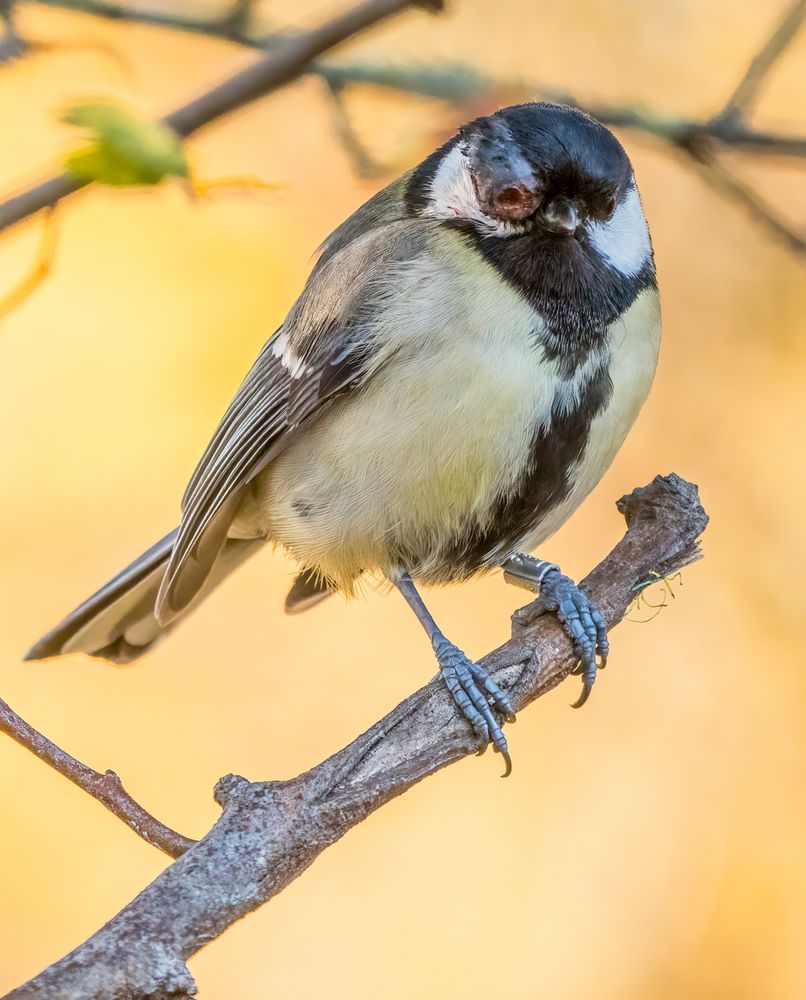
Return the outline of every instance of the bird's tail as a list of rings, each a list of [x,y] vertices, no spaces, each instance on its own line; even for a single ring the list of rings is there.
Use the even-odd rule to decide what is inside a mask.
[[[157,644],[231,572],[264,543],[264,539],[227,540],[206,582],[193,603],[181,617],[164,626],[159,625],[154,613],[156,597],[177,535],[178,528],[163,538],[72,612],[59,624],[38,641],[25,656],[25,660],[36,660],[78,652],[102,658],[121,665],[133,661]]]

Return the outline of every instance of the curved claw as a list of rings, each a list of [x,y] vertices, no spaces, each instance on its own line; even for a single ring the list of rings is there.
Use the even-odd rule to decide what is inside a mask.
[[[508,777],[512,772],[512,765],[511,758],[507,750],[499,750],[496,748],[496,752],[500,752],[505,762],[505,770],[501,777],[504,778]]]
[[[593,681],[586,681],[583,684],[582,692],[577,700],[570,704],[572,708],[577,709],[581,708],[587,701],[593,688]]]
[[[597,663],[597,670],[602,670],[606,668],[608,660],[608,655],[599,652],[599,657]],[[585,667],[584,661],[580,661],[570,672],[570,676],[578,676],[583,674]]]
[[[554,612],[573,644],[579,662],[571,673],[583,676],[583,691],[572,707],[579,708],[588,700],[598,671],[606,666],[609,649],[606,623],[603,615],[587,595],[569,578],[555,570],[547,574],[542,581],[540,595],[536,603],[545,611]]]
[[[590,608],[592,621],[595,627],[596,635],[596,647],[600,657],[599,669],[605,669],[607,663],[609,651],[609,640],[606,623],[603,616],[597,607],[591,603]]]
[[[491,741],[496,752],[501,753],[506,763],[505,776],[510,775],[512,767],[507,742],[498,720],[493,713],[494,709],[507,721],[514,721],[514,712],[509,697],[484,668],[470,661],[459,649],[440,636],[440,641],[435,644],[435,649],[445,683],[457,706],[470,724],[479,740],[478,756],[483,754]]]

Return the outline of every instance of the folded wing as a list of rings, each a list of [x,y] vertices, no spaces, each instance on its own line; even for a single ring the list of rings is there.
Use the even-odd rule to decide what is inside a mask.
[[[400,203],[386,195],[385,212],[376,212],[371,229],[356,226],[353,231],[337,230],[338,241],[326,246],[304,290],[284,324],[266,344],[226,412],[191,479],[184,496],[182,520],[157,599],[156,618],[164,626],[182,612],[199,592],[221,551],[248,486],[310,421],[318,418],[334,398],[359,389],[387,359],[382,335],[384,303],[393,295],[396,270],[419,255],[426,246],[426,233],[416,220],[400,218]]]

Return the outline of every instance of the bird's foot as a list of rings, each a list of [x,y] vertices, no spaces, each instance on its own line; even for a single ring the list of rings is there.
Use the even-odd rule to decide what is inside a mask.
[[[540,585],[540,592],[535,601],[514,613],[513,620],[519,626],[529,625],[545,613],[555,613],[558,619],[574,645],[574,650],[579,662],[573,673],[582,675],[583,683],[582,693],[572,707],[579,708],[587,701],[596,678],[597,670],[606,666],[609,649],[609,644],[605,620],[593,601],[568,577],[553,568],[543,576]],[[600,659],[597,664],[597,653]]]
[[[440,634],[434,640],[433,645],[444,681],[455,702],[472,727],[480,742],[479,754],[483,753],[491,741],[495,751],[501,754],[505,762],[504,778],[510,774],[512,768],[507,741],[495,712],[508,722],[515,722],[515,716],[510,699],[485,668],[473,662],[459,649]]]

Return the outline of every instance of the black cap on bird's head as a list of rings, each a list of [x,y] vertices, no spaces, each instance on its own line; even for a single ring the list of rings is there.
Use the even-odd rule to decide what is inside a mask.
[[[504,109],[489,117],[478,119],[460,130],[460,143],[467,159],[480,208],[494,218],[515,223],[533,215],[539,225],[558,234],[570,236],[586,218],[605,219],[611,214],[630,181],[632,170],[628,157],[614,135],[601,124],[576,109],[552,104],[527,104]]]
[[[426,160],[414,174],[411,188],[416,201],[418,189],[424,213],[444,218],[463,218],[505,236],[536,228],[560,236],[571,236],[588,221],[606,221],[632,186],[632,166],[622,146],[607,128],[578,109],[549,103],[531,103],[509,107],[464,125],[455,138]]]
[[[462,126],[456,135],[411,173],[406,202],[412,213],[472,228],[481,236],[503,239],[530,235],[539,240],[543,251],[566,256],[578,252],[580,244],[626,275],[636,273],[651,256],[651,246],[629,159],[619,141],[606,127],[582,111],[568,106],[538,102],[507,107]]]

